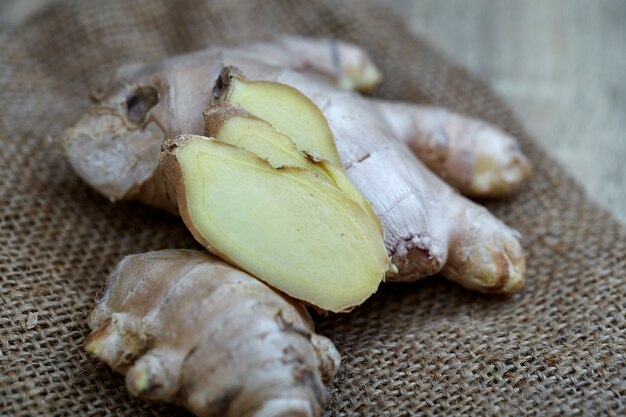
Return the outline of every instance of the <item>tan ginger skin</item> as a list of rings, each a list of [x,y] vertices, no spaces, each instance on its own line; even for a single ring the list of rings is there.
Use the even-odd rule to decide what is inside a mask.
[[[413,280],[439,272],[466,287],[489,293],[510,293],[522,287],[525,275],[524,255],[517,234],[481,207],[460,196],[413,155],[409,147],[432,169],[462,192],[473,195],[504,195],[513,191],[528,175],[530,167],[513,138],[487,124],[438,109],[427,109],[409,104],[388,103],[365,98],[355,93],[338,89],[335,84],[370,91],[380,80],[380,73],[362,50],[351,44],[298,38],[286,38],[273,43],[257,44],[228,49],[215,48],[145,66],[131,66],[120,70],[115,84],[82,120],[67,133],[66,148],[72,167],[93,187],[111,199],[136,198],[154,205],[167,200],[154,193],[160,147],[164,140],[182,133],[202,134],[203,130],[202,112],[210,101],[215,78],[226,65],[235,65],[251,80],[270,80],[290,85],[301,91],[321,109],[334,135],[342,162],[351,180],[371,204],[383,223],[387,250],[399,273],[396,280]],[[171,205],[165,209],[177,210]]]
[[[314,333],[310,317],[303,307],[291,301],[251,276],[206,253],[192,250],[163,250],[124,257],[112,272],[89,317],[90,334],[85,345],[87,351],[126,376],[126,386],[132,394],[141,398],[181,404],[198,416],[318,416],[330,397],[323,383],[331,379],[339,367],[340,356],[330,340]]]

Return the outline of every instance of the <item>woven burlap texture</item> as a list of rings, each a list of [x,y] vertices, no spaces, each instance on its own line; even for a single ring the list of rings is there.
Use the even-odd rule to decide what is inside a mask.
[[[423,41],[415,40],[385,6],[357,0],[234,1],[111,1],[63,1],[17,28],[0,34],[0,164],[2,171],[0,194],[0,301],[0,413],[4,415],[170,415],[184,411],[172,406],[156,405],[133,399],[124,388],[123,378],[87,357],[81,347],[88,330],[85,321],[95,293],[121,256],[160,248],[198,247],[178,219],[138,204],[110,204],[80,181],[68,165],[58,147],[59,134],[88,107],[88,92],[104,82],[121,63],[153,60],[218,43],[234,43],[270,37],[280,32],[337,37],[365,45],[387,76],[379,96],[448,106],[493,123],[518,137],[537,168],[532,178],[513,199],[488,206],[523,234],[528,257],[529,282],[523,291],[508,299],[477,295],[436,278],[406,285],[386,285],[370,301],[350,314],[317,319],[319,331],[333,340],[343,356],[343,367],[331,386],[333,400],[326,415],[359,416],[454,415],[623,415],[626,411],[625,383],[626,311],[626,229],[585,197],[584,193],[525,133],[504,103],[485,86],[443,59]]]

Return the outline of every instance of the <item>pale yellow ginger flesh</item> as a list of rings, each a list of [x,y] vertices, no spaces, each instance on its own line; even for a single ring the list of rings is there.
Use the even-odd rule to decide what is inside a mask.
[[[302,168],[309,171],[323,180],[337,187],[366,211],[377,225],[381,234],[384,235],[384,229],[369,203],[350,181],[342,167],[338,167],[325,160],[315,159],[299,150],[291,139],[278,131],[268,123],[251,115],[244,110],[225,103],[210,105],[204,113],[205,119],[205,134],[221,142],[230,144],[252,152],[261,158],[268,161],[273,168],[290,167]],[[324,126],[311,128],[324,129]]]
[[[198,416],[318,416],[330,398],[323,382],[330,380],[339,367],[340,357],[331,341],[313,332],[311,318],[303,307],[270,288],[258,280],[204,252],[189,250],[164,250],[125,257],[110,275],[89,317],[89,326],[92,330],[85,343],[86,351],[126,376],[126,385],[131,394],[143,399],[181,404]]]
[[[305,154],[299,151],[291,139],[278,131],[267,122],[258,118],[243,110],[226,104],[210,105],[205,112],[205,135],[214,138],[219,141],[247,150],[268,161],[273,168],[290,167],[296,167],[310,171],[323,180],[334,185],[334,180],[321,164],[306,158]]]
[[[289,295],[325,311],[345,312],[360,304],[376,291],[389,266],[386,251],[377,225],[363,209],[337,188],[303,169],[292,167],[278,169],[251,152],[201,136],[183,135],[165,143],[162,160],[168,171],[168,181],[174,185],[181,217],[196,239],[211,251]]]
[[[341,168],[341,163],[332,133],[324,116],[318,108],[305,96],[297,90],[287,85],[261,81],[253,82],[247,82],[237,76],[230,79],[230,87],[224,95],[223,100],[240,107],[257,117],[266,121],[291,139],[299,150],[328,161]]]

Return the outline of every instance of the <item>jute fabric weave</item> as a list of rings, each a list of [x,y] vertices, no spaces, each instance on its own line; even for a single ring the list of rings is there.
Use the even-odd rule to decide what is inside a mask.
[[[414,39],[385,5],[367,1],[313,0],[249,1],[239,0],[127,1],[63,1],[16,28],[0,33],[0,340],[0,415],[107,415],[136,416],[184,413],[176,407],[151,404],[133,399],[124,389],[123,378],[87,357],[81,346],[88,331],[85,320],[95,294],[122,255],[165,248],[198,247],[177,218],[134,203],[110,204],[78,179],[65,161],[58,144],[61,131],[87,109],[89,92],[106,81],[120,64],[139,61],[146,62],[215,44],[233,44],[288,33],[337,37],[366,46],[387,77],[377,96],[442,105],[488,120],[518,137],[535,165],[534,176],[516,196],[504,202],[486,203],[498,216],[522,232],[528,257],[529,282],[523,291],[508,299],[473,294],[436,277],[413,284],[385,285],[375,297],[349,315],[317,317],[318,330],[332,339],[344,357],[342,369],[331,386],[333,401],[326,415],[349,416],[467,415],[626,415],[626,283],[626,229],[585,197],[581,188],[529,138],[506,105],[486,86],[441,57],[424,40]]]

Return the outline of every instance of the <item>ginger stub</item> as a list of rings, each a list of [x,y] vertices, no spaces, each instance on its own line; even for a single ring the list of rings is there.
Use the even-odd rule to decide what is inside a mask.
[[[256,279],[206,253],[192,250],[164,250],[124,257],[110,275],[87,321],[92,331],[85,343],[86,351],[126,376],[126,385],[131,394],[144,399],[181,404],[198,416],[318,416],[330,398],[323,382],[330,380],[339,367],[339,354],[329,339],[314,333],[310,317],[304,308]]]

